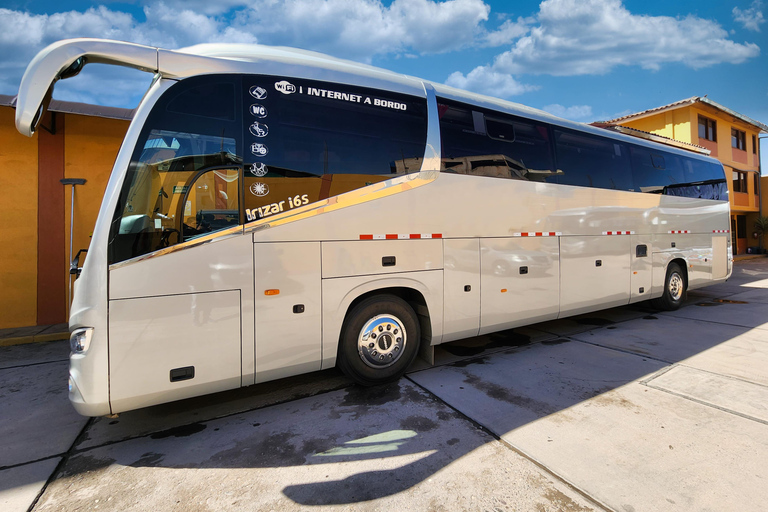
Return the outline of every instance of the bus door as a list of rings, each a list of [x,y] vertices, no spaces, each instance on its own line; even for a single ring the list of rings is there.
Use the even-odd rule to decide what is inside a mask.
[[[123,182],[109,237],[109,355],[110,399],[113,410],[124,410],[232,388],[253,383],[253,246],[251,236],[243,236],[242,188],[243,180],[241,125],[236,104],[237,79],[233,77],[202,76],[183,80],[169,87],[148,115]]]
[[[238,199],[239,169],[218,169],[201,173],[168,188],[171,207],[154,220],[143,214],[124,215],[125,231],[141,228],[135,235],[143,235],[160,248],[143,259],[114,265],[110,271],[109,315],[110,379],[110,398],[114,410],[123,410],[241,386],[243,347],[253,346],[242,342],[241,329],[252,329],[252,245],[250,239],[240,234]],[[252,349],[245,354],[251,361],[245,371],[252,365]],[[232,199],[215,201],[227,195],[228,188]],[[171,223],[173,218],[182,218],[178,225]],[[178,175],[167,179],[178,180]]]

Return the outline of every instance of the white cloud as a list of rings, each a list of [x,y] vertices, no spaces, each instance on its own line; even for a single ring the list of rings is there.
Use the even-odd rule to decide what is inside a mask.
[[[466,75],[466,76],[459,72],[455,72],[449,76],[445,83],[450,86],[472,91],[497,97],[508,97],[518,95],[530,91],[538,89],[538,86],[525,84],[521,83],[514,79],[511,75],[494,71],[491,66],[481,66],[476,68]]]
[[[96,64],[86,66],[78,76],[57,83],[54,96],[59,100],[134,108],[136,106],[140,97],[148,88],[152,79],[152,75],[134,69]]]
[[[490,9],[482,0],[451,0],[440,2],[429,0],[395,0],[387,7],[378,0],[287,0],[285,1],[254,2],[247,8],[238,12],[233,25],[236,29],[254,33],[267,44],[298,46],[357,60],[369,61],[374,55],[412,53],[443,53],[469,46],[483,33],[482,23],[487,20]]]
[[[2,58],[0,80],[0,94],[16,94],[23,71],[36,53],[49,44],[62,39],[77,37],[91,37],[113,39],[169,48],[177,48],[201,42],[256,42],[255,37],[247,33],[235,32],[222,20],[196,13],[190,10],[180,10],[169,7],[161,2],[144,8],[146,21],[140,22],[129,13],[111,10],[103,6],[88,9],[83,12],[75,11],[40,15],[0,8],[0,54]],[[107,98],[116,97],[117,82],[107,82],[88,85],[95,92],[91,101],[103,102]],[[58,89],[67,89],[70,99],[77,100],[75,91],[78,86],[74,83],[64,87],[57,87],[56,98],[62,97]],[[87,96],[85,89],[79,93],[82,101]],[[139,96],[143,93],[142,89],[129,96]],[[110,74],[102,71],[102,75]]]
[[[745,29],[760,32],[760,25],[766,21],[761,10],[762,8],[762,2],[759,0],[754,0],[749,9],[742,10],[735,6],[732,11],[733,17],[735,21],[742,24]]]
[[[24,69],[37,52],[57,40],[74,37],[94,37],[121,40],[173,49],[202,43],[221,42],[245,43],[262,42],[266,44],[296,46],[325,52],[337,56],[368,62],[376,55],[405,56],[448,52],[471,46],[487,32],[483,26],[491,8],[481,0],[395,0],[386,7],[380,0],[219,0],[212,2],[205,0],[147,0],[143,6],[145,20],[139,20],[131,14],[103,6],[89,8],[85,12],[75,11],[39,15],[0,7],[0,93],[15,94]]]
[[[696,69],[723,63],[739,64],[760,54],[760,49],[756,44],[746,43],[740,44],[728,39],[728,34],[717,22],[692,16],[679,17],[636,15],[627,10],[621,0],[545,0],[540,4],[538,13],[534,18],[520,19],[514,24],[506,21],[495,34],[484,34],[485,42],[513,41],[510,49],[496,56],[492,64],[479,66],[466,75],[456,72],[449,76],[448,84],[466,87],[478,92],[488,92],[484,79],[490,77],[495,83],[510,84],[505,90],[523,92],[533,86],[522,86],[515,77],[525,74],[543,74],[563,76],[605,74],[620,66],[638,66],[650,70],[659,70],[664,64],[680,64]]]
[[[607,73],[617,66],[637,65],[649,70],[658,70],[663,64],[678,63],[697,69],[721,63],[737,64],[760,54],[759,46],[750,43],[739,44],[727,39],[728,34],[717,22],[692,16],[679,17],[635,15],[628,11],[620,0],[544,0],[537,17],[538,26],[532,28],[530,34],[519,39],[510,50],[496,57],[493,68],[500,72],[516,74],[526,73],[564,76]]]
[[[39,15],[0,7],[0,93],[14,94],[26,64],[46,45],[68,37],[96,37],[123,40],[174,49],[209,42],[255,42],[302,47],[368,63],[376,56],[408,57],[457,51],[472,47],[507,47],[493,62],[470,71],[450,74],[447,84],[501,96],[517,95],[538,88],[520,81],[520,74],[580,75],[606,73],[618,66],[634,65],[654,70],[668,63],[679,63],[696,69],[720,63],[741,63],[760,54],[757,45],[735,43],[717,22],[696,17],[638,16],[628,11],[620,0],[544,0],[534,17],[500,18],[504,20],[495,30],[487,28],[491,8],[481,0],[394,0],[386,5],[382,0],[173,0],[143,0],[144,16],[141,20],[130,13],[102,6],[76,11]],[[748,28],[763,23],[760,0],[756,0],[748,10],[733,9],[734,17]]]
[[[576,105],[568,107],[558,104],[552,104],[543,107],[543,110],[556,116],[575,121],[584,121],[591,120],[593,117],[592,107],[587,105]]]
[[[497,30],[486,33],[481,41],[481,45],[493,47],[510,44],[515,40],[526,34],[529,30],[529,26],[534,20],[531,18],[519,18],[514,22],[510,20],[506,20]]]
[[[208,15],[220,15],[232,10],[245,7],[251,2],[244,0],[165,0],[164,4],[171,8],[175,9],[179,11],[187,10]],[[144,5],[151,5],[157,2],[151,1],[145,1]]]

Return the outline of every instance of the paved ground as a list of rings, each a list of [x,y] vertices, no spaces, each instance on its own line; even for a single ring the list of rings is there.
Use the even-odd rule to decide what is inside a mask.
[[[66,399],[67,345],[62,341],[0,348],[0,511],[95,510],[301,510],[676,511],[736,511],[765,509],[768,495],[768,259],[739,262],[730,282],[691,293],[687,305],[675,313],[655,313],[641,304],[461,341],[440,347],[434,368],[419,363],[399,383],[371,389],[356,387],[335,371],[326,371],[234,391],[126,413],[117,418],[84,419],[73,412]]]
[[[0,347],[5,347],[15,345],[30,343],[37,343],[69,339],[68,324],[64,323],[60,324],[0,329]]]

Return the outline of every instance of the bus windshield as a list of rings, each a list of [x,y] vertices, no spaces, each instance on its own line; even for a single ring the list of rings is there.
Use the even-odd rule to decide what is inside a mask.
[[[129,175],[129,184],[114,244],[117,252],[129,251],[133,254],[142,254],[208,233],[239,224],[239,186],[241,158],[237,156],[235,139],[229,138],[153,129],[148,135],[140,156]]]

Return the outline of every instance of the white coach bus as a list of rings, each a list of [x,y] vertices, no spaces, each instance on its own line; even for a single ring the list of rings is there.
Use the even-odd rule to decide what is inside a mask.
[[[33,134],[57,80],[73,76],[88,62],[134,67],[155,74],[155,80],[139,105],[112,170],[71,308],[70,399],[80,414],[98,416],[338,366],[356,382],[369,386],[399,378],[420,351],[428,360],[436,344],[541,321],[652,299],[662,308],[678,308],[687,290],[726,280],[731,272],[728,190],[722,165],[706,156],[558,118],[527,107],[307,51],[259,46],[206,45],[173,51],[114,41],[82,39],[58,42],[37,54],[23,77],[17,101],[16,124],[22,134]]]

